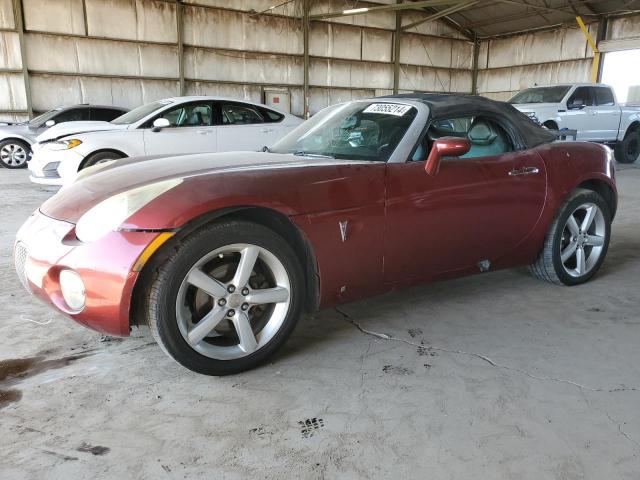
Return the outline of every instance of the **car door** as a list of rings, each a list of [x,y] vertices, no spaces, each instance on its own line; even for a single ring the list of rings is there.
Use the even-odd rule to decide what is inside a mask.
[[[213,102],[206,101],[195,101],[181,104],[165,110],[147,122],[144,126],[144,143],[145,153],[149,155],[166,153],[173,154],[180,154],[216,152],[217,148],[216,128],[213,124]],[[159,118],[166,118],[172,126],[158,130],[153,127],[153,122]]]
[[[477,118],[443,120],[442,125],[456,125],[455,131],[448,127],[438,132],[431,126],[428,136],[436,132],[434,137],[466,134],[460,126],[466,123],[471,133],[482,122],[488,123],[502,140],[501,144],[492,146],[473,144],[468,154],[460,158],[443,159],[438,173],[431,177],[424,171],[425,163],[431,140],[426,138],[412,160],[405,163],[388,164],[386,195],[385,281],[389,283],[424,280],[477,268],[487,262],[505,267],[509,256],[532,231],[542,212],[546,195],[546,169],[541,157],[534,150],[515,150],[511,139],[498,124]]]
[[[593,136],[592,140],[609,141],[615,141],[617,138],[621,114],[620,108],[616,106],[613,94],[609,87],[592,87],[593,95],[595,99],[595,118]]]
[[[595,119],[596,111],[594,104],[593,93],[591,88],[586,86],[581,86],[576,88],[567,101],[567,110],[558,114],[562,117],[562,123],[561,128],[566,128],[578,131],[576,140],[593,140],[594,138],[597,120]]]
[[[266,146],[270,146],[280,137],[278,123],[267,123],[260,108],[250,104],[239,102],[221,101],[219,105],[220,111],[220,124],[217,131],[218,137],[218,151],[224,151],[259,150]]]

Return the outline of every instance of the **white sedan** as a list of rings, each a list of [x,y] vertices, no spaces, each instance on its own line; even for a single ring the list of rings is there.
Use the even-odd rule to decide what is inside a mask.
[[[80,170],[90,166],[127,157],[163,154],[180,154],[251,150],[259,150],[274,143],[303,121],[298,117],[276,111],[259,104],[216,97],[193,96],[164,99],[141,106],[109,122],[71,122],[54,126],[38,137],[38,143],[33,146],[34,154],[29,164],[31,182],[50,185],[67,185],[74,182]]]

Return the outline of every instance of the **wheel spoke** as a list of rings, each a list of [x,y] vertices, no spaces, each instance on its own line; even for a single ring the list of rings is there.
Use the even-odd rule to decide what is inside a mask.
[[[593,222],[594,219],[597,212],[597,208],[595,206],[591,206],[586,208],[586,212],[585,216],[581,225],[581,230],[584,232],[588,231],[589,228]]]
[[[583,275],[586,271],[586,263],[585,252],[583,248],[581,248],[576,250],[576,271],[578,275]]]
[[[591,246],[603,246],[604,244],[604,238],[603,236],[595,235],[587,235],[585,239],[587,244]]]
[[[572,213],[572,215],[570,215],[567,222],[567,226],[573,235],[577,236],[580,232],[580,229],[577,222],[575,218]]]
[[[225,309],[220,307],[214,307],[214,309],[206,315],[197,323],[195,327],[188,332],[188,341],[192,346],[196,346],[201,341],[218,325],[225,315]]]
[[[254,290],[246,296],[246,301],[251,304],[266,304],[286,302],[289,298],[289,292],[287,288],[281,287],[275,287],[273,288]]]
[[[231,318],[239,339],[239,347],[246,353],[250,353],[256,350],[257,346],[257,342],[248,317],[246,313],[239,311]]]
[[[225,296],[227,292],[225,287],[222,283],[208,275],[198,268],[189,273],[187,280],[188,283],[199,288],[214,297],[221,297]]]
[[[568,260],[575,254],[577,247],[577,243],[575,242],[571,242],[561,253],[561,260],[563,264]]]
[[[239,264],[232,283],[238,288],[242,288],[247,285],[248,282],[255,265],[259,252],[259,248],[255,246],[248,246],[242,250]]]

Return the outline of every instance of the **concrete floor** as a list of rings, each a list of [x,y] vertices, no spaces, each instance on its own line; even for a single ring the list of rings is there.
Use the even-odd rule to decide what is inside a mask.
[[[0,359],[5,359],[0,374],[0,479],[306,478],[563,479],[640,479],[640,167],[626,166],[619,169],[620,206],[607,262],[594,280],[581,287],[563,288],[536,281],[523,268],[423,286],[342,307],[342,311],[364,329],[395,337],[386,339],[364,333],[337,311],[328,311],[302,322],[280,355],[269,365],[236,377],[212,378],[193,374],[167,359],[145,331],[136,331],[132,339],[103,341],[99,335],[75,325],[26,295],[13,272],[11,250],[16,228],[52,191],[28,184],[26,171],[0,170],[0,204],[3,208],[0,239]],[[6,371],[24,372],[16,377],[6,379]]]

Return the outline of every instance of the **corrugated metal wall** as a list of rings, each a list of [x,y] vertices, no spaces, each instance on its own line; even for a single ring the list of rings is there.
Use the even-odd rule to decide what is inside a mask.
[[[64,104],[84,102],[111,104],[129,107],[179,93],[180,64],[178,38],[178,9],[182,8],[183,65],[186,94],[217,94],[260,101],[263,87],[287,87],[292,93],[292,113],[303,115],[303,60],[302,1],[295,1],[274,10],[275,14],[255,15],[277,2],[261,0],[184,0],[181,8],[173,0],[21,0],[25,31],[23,40],[33,111],[42,111]],[[310,22],[310,109],[312,113],[327,105],[349,99],[388,93],[393,89],[393,40],[396,20],[394,12],[380,12],[365,15]],[[409,91],[471,92],[473,44],[440,22],[431,21],[401,35],[401,63],[399,89]],[[0,0],[0,119],[18,119],[26,117],[27,102],[21,57],[19,27],[13,12],[13,0]],[[343,0],[312,1],[312,14],[340,10],[346,6]],[[427,15],[417,11],[404,11],[402,24],[408,24]],[[392,0],[381,0],[381,3],[396,3]]]
[[[562,83],[591,82],[591,70],[593,59],[593,54],[582,32],[577,28],[562,28],[557,30],[537,33],[532,33],[506,38],[482,41],[480,45],[478,81],[478,93],[494,99],[505,100],[509,98],[519,90],[537,85],[541,86]],[[636,38],[640,39],[640,15],[609,19],[606,38],[619,40]],[[587,25],[591,34],[595,39],[598,28],[597,23]]]
[[[480,46],[478,81],[478,94],[500,100],[506,100],[519,90],[537,85],[550,85],[559,83],[586,82],[590,81],[593,54],[581,31],[576,28],[563,28],[558,30],[521,35],[513,37],[483,41]],[[592,23],[589,28],[591,34],[595,37],[597,25]]]

